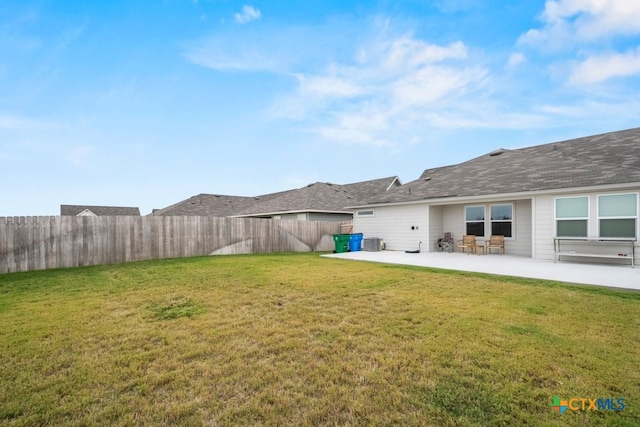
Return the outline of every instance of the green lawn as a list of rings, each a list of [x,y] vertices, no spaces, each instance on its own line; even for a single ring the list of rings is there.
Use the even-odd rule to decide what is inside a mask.
[[[329,259],[314,253],[210,257],[0,275],[0,425],[320,425],[428,425],[445,426],[492,425],[640,425],[640,293],[564,285],[559,283]],[[561,415],[550,408],[554,398],[624,398],[624,411],[566,411]]]

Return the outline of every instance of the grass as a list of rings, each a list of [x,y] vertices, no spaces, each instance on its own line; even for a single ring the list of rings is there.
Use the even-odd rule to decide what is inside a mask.
[[[0,275],[0,425],[14,426],[31,425],[419,425],[458,426],[487,425],[640,425],[640,293],[533,280],[326,259],[314,253],[210,257]],[[567,411],[561,415],[549,409],[554,397],[625,398],[625,411]]]

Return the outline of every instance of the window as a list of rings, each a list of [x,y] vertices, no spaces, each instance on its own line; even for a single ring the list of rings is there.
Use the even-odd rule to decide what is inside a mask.
[[[491,232],[492,235],[502,235],[506,237],[512,237],[513,209],[513,204],[498,204],[496,205],[491,205],[490,208]]]
[[[368,216],[372,216],[374,215],[374,211],[372,210],[363,210],[361,211],[357,211],[357,216],[360,217]]]
[[[484,236],[485,234],[484,230],[485,224],[484,226],[485,217],[484,206],[466,206],[465,209],[466,235]]]
[[[556,225],[556,237],[588,237],[588,197],[583,197],[575,197],[557,198],[555,201]]]
[[[606,195],[598,196],[598,208],[599,236],[606,238],[636,238],[638,210],[637,205],[637,194],[618,194],[616,195]]]

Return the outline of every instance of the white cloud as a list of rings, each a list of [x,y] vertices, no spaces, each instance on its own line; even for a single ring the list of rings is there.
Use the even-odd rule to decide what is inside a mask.
[[[466,94],[472,93],[483,86],[488,74],[485,68],[467,64],[468,49],[461,41],[446,45],[437,45],[405,35],[397,38],[380,38],[355,48],[356,53],[351,61],[345,60],[340,63],[333,63],[323,72],[298,76],[297,91],[285,99],[280,99],[274,107],[276,117],[310,122],[311,126],[306,129],[318,135],[323,139],[349,144],[362,144],[372,146],[393,146],[400,142],[422,140],[421,131],[430,124],[425,118],[427,112],[449,105]]]
[[[243,5],[241,12],[234,14],[235,22],[239,24],[244,24],[261,18],[261,12],[257,9],[252,6],[248,5]]]
[[[405,109],[431,105],[437,101],[444,98],[454,96],[459,92],[463,92],[471,86],[480,82],[487,73],[484,69],[471,67],[462,69],[440,66],[428,66],[402,77],[392,84],[392,91],[394,102]]]
[[[527,61],[525,55],[519,52],[514,52],[516,53],[511,54],[507,63],[506,67],[509,71],[510,70],[514,69]]]
[[[548,48],[559,48],[579,42],[591,42],[599,39],[640,34],[640,2],[633,0],[551,0],[546,2],[544,11],[541,16],[544,26],[539,29],[532,29],[520,37],[519,43],[538,45]]]
[[[616,53],[603,55],[592,56],[577,65],[574,69],[568,81],[574,85],[600,83],[611,78],[628,76],[640,74],[640,47],[636,50],[620,54]]]
[[[195,64],[216,70],[227,71],[266,71],[279,73],[285,71],[287,66],[285,57],[274,52],[270,53],[265,45],[259,42],[255,43],[241,43],[231,46],[228,41],[223,38],[213,38],[202,42],[197,43],[185,49],[184,54],[189,61]]]
[[[356,96],[363,93],[363,89],[356,82],[352,82],[348,80],[333,76],[317,76],[297,74],[300,94],[304,96],[310,96],[319,98],[332,97],[349,97]]]
[[[383,54],[385,57],[384,65],[392,69],[414,69],[422,66],[439,62],[448,59],[467,59],[467,50],[464,44],[459,41],[447,46],[442,46],[430,44],[424,41],[402,36],[401,38],[390,41],[387,46],[383,45]]]
[[[637,38],[640,33],[640,1],[600,0],[548,0],[540,17],[543,23],[542,27],[532,29],[522,35],[518,41],[519,46],[530,45],[545,51],[573,51],[577,54],[573,61],[567,60],[549,64],[548,69],[552,74],[560,70],[567,78],[569,85],[582,86],[600,83],[615,77],[625,77],[640,73],[638,66],[640,50],[628,52],[629,46],[637,46]]]
[[[395,127],[393,116],[387,111],[375,105],[362,105],[361,109],[352,111],[338,111],[332,114],[332,119],[310,130],[325,139],[346,144],[357,144],[375,146],[388,146],[393,145],[389,137],[388,132],[391,127]]]
[[[13,115],[4,115],[0,114],[0,129],[17,131],[34,130],[53,128],[58,128],[60,125],[51,121]]]

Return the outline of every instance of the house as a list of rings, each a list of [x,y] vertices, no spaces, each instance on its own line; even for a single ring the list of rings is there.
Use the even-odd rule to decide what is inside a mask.
[[[396,176],[343,185],[317,182],[301,188],[253,197],[229,196],[210,194],[200,194],[165,208],[152,211],[154,215],[186,215],[265,218],[280,219],[289,219],[311,221],[352,221],[352,211],[344,207],[382,194],[390,189],[402,185]]]
[[[256,203],[248,207],[234,217],[250,217],[280,219],[289,219],[311,221],[352,221],[353,211],[344,207],[381,195],[391,189],[402,185],[397,176],[343,185],[321,182],[312,183],[305,187],[259,198]]]
[[[62,216],[140,216],[140,211],[138,207],[125,207],[103,206],[73,205],[61,205],[60,210]]]
[[[460,164],[425,170],[418,179],[371,198],[366,203],[349,205],[354,211],[354,231],[364,233],[365,237],[383,238],[388,250],[414,249],[421,241],[423,250],[436,251],[438,239],[446,232],[452,232],[457,240],[466,234],[474,234],[480,241],[496,234],[504,235],[506,253],[540,259],[554,259],[554,237],[601,240],[615,238],[637,241],[640,181],[640,128],[632,129],[519,149],[499,149]]]

